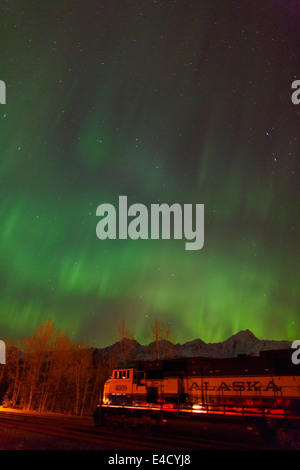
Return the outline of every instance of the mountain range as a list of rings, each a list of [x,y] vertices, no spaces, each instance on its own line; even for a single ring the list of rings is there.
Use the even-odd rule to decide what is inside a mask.
[[[182,344],[174,344],[165,340],[161,340],[156,343],[153,342],[148,345],[142,345],[133,339],[124,339],[113,344],[113,345],[97,350],[103,357],[116,356],[121,360],[150,360],[158,358],[158,350],[160,358],[169,357],[167,358],[186,357],[213,357],[218,358],[231,357],[235,357],[242,354],[252,355],[259,355],[260,351],[265,350],[275,350],[291,348],[291,342],[284,340],[280,341],[276,340],[264,340],[258,339],[250,330],[244,330],[235,334],[224,341],[216,343],[206,343],[200,339],[196,339]]]

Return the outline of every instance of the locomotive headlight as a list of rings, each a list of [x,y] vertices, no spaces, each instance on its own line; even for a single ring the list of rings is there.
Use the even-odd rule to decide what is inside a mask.
[[[192,404],[192,411],[196,412],[194,413],[199,413],[203,412],[204,409],[205,411],[205,407],[201,405],[198,405],[196,402],[193,406]]]

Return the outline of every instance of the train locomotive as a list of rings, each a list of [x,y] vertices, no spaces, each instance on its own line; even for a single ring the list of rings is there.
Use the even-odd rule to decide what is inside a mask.
[[[241,355],[236,357],[226,358],[190,357],[161,360],[141,361],[116,368],[106,382],[97,408],[94,414],[95,425],[116,425],[120,427],[137,427],[149,431],[149,429],[161,430],[165,422],[177,418],[184,419],[188,418],[201,419],[202,415],[211,416],[220,415],[225,418],[231,416],[240,416],[248,421],[270,426],[279,430],[296,429],[297,441],[300,418],[300,367],[291,362],[291,350],[279,350],[275,351],[261,351],[258,356]]]

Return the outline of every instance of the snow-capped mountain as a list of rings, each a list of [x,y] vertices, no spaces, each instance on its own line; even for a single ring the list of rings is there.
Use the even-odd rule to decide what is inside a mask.
[[[102,357],[115,356],[122,361],[122,357],[126,362],[129,360],[146,360],[157,359],[159,351],[160,358],[191,357],[213,357],[217,358],[228,357],[235,357],[241,354],[254,355],[259,355],[260,351],[265,350],[270,350],[287,349],[291,347],[291,342],[284,340],[280,341],[272,340],[259,340],[250,330],[245,330],[237,333],[230,337],[226,340],[218,343],[206,343],[200,339],[196,339],[182,344],[173,344],[168,341],[162,340],[157,343],[151,343],[147,346],[139,344],[136,340],[124,340],[126,344],[121,341],[100,350]]]

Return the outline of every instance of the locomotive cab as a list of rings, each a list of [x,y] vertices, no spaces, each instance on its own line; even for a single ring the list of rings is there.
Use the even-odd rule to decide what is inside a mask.
[[[130,406],[164,408],[176,408],[179,404],[187,401],[188,395],[184,393],[184,386],[182,378],[177,375],[169,376],[162,373],[162,370],[143,370],[136,368],[114,369],[111,376],[104,386],[103,405]]]
[[[109,380],[104,384],[103,404],[118,405],[131,405],[132,403],[133,382],[134,370],[133,368],[129,369],[115,369],[112,374]]]

